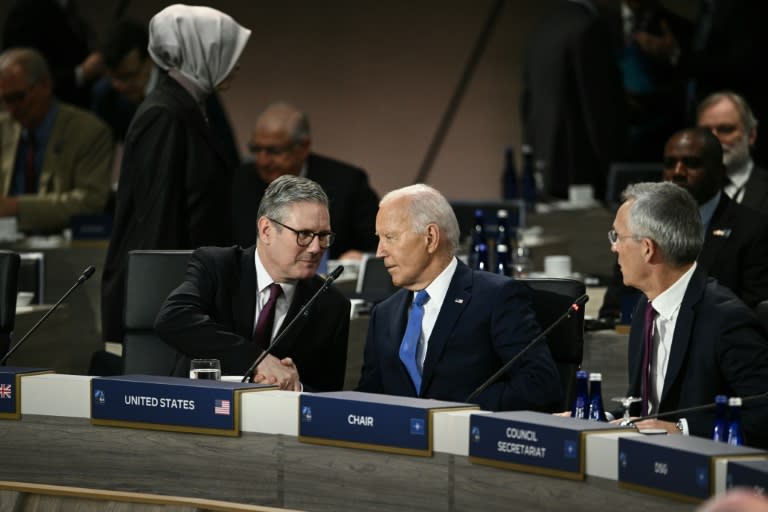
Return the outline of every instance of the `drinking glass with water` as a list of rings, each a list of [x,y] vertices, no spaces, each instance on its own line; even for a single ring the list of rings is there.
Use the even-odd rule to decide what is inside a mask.
[[[221,370],[220,361],[217,359],[192,359],[190,367],[190,379],[217,380],[221,380]]]

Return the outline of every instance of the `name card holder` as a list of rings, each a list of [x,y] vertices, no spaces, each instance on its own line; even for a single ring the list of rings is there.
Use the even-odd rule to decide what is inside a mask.
[[[632,429],[618,427],[613,424],[576,419],[529,411],[516,411],[479,415],[473,414],[470,419],[469,444],[469,460],[473,463],[582,481],[585,477],[586,436],[593,433],[619,432],[632,433]]]
[[[434,415],[441,412],[471,409],[478,410],[478,407],[470,404],[347,391],[313,394],[302,394],[299,401],[299,440],[307,443],[356,448],[394,453],[430,457],[433,452]]]
[[[726,474],[726,484],[728,488],[739,487],[745,487],[750,488],[759,494],[765,495],[768,487],[768,453],[765,460],[736,461],[734,460],[728,462]]]
[[[91,382],[91,424],[100,425],[233,436],[240,435],[241,393],[278,389],[272,385],[141,375],[124,375],[114,377],[94,378]]]
[[[740,446],[733,446],[699,437],[675,435],[656,435],[658,436],[627,437],[619,439],[619,485],[622,487],[692,503],[701,502],[715,493],[716,471],[716,463],[723,459],[753,458],[762,455],[768,456],[768,453],[752,448]]]
[[[25,376],[37,375],[45,373],[53,373],[51,370],[40,368],[6,367],[0,367],[0,419],[15,419],[17,420],[21,418],[21,379]]]

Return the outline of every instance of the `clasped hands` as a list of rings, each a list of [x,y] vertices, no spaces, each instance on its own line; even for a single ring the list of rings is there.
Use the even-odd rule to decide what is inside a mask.
[[[253,376],[253,382],[261,384],[275,384],[279,386],[281,390],[301,391],[302,387],[299,378],[298,370],[290,357],[279,359],[269,353],[257,367]]]

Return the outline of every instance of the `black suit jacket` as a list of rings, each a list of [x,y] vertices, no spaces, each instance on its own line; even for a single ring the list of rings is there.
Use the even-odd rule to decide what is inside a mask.
[[[749,306],[753,308],[761,301],[768,299],[768,220],[749,209],[729,199],[725,193],[721,191],[721,197],[706,230],[704,244],[697,260],[710,276],[718,280],[720,284],[730,289]],[[600,317],[618,317],[622,294],[637,292],[632,288],[624,285],[619,266],[615,264],[612,281],[607,288],[600,312]]]
[[[402,289],[375,307],[370,320],[364,355],[364,362],[358,391],[463,402],[479,386],[515,355],[541,331],[532,308],[528,288],[520,282],[487,272],[474,271],[459,261],[429,340],[424,363],[421,392],[417,394],[405,367],[399,359],[398,352],[406,327],[412,292]],[[486,410],[552,410],[562,401],[559,375],[546,343],[540,343],[533,348],[497,382],[489,386],[475,401]]]
[[[378,208],[378,197],[369,184],[367,175],[364,170],[330,158],[310,153],[307,162],[307,177],[320,185],[329,197],[329,204],[331,228],[336,234],[336,239],[329,251],[330,258],[337,258],[347,250],[355,249],[365,252],[375,252],[378,241],[375,235],[375,219]],[[255,243],[258,206],[268,185],[260,179],[253,163],[241,165],[235,172],[232,190],[232,210],[235,240],[239,245],[246,247]]]
[[[188,92],[166,74],[162,74],[156,87],[141,104],[130,126],[126,137],[112,233],[105,264],[102,283],[102,331],[106,340],[122,341],[124,298],[128,251],[140,249],[193,249],[206,245],[230,245],[232,241],[229,208],[232,166],[218,146],[198,104]]]
[[[743,397],[768,392],[768,340],[755,314],[729,291],[707,276],[703,268],[697,268],[683,297],[675,328],[669,360],[658,413],[713,403],[717,394]],[[643,312],[647,301],[643,298],[636,308],[630,332],[628,357],[629,379],[628,396],[640,396],[643,347]],[[746,444],[768,449],[768,399],[744,405],[742,418]],[[687,419],[691,434],[711,438],[714,416],[713,410],[702,412],[681,414]],[[672,416],[661,419],[675,422],[679,417]]]
[[[756,211],[763,215],[768,215],[768,170],[755,165],[747,183],[744,185],[744,195],[740,204]]]
[[[242,375],[262,352],[252,338],[254,326],[257,290],[254,256],[255,246],[247,249],[207,247],[196,250],[191,257],[183,283],[169,295],[157,316],[155,328],[159,336],[188,357],[208,357],[220,359],[223,373]],[[326,391],[339,390],[343,387],[346,364],[350,310],[350,301],[332,286],[318,298],[308,313],[297,320],[292,329],[272,352],[277,358],[291,357],[296,365],[302,382],[307,390]],[[300,309],[323,284],[323,279],[317,276],[310,279],[299,281],[287,315],[280,328],[281,333]]]
[[[536,160],[543,164],[546,192],[556,197],[567,198],[569,184],[590,184],[594,187],[596,199],[604,196],[609,163],[618,159],[624,150],[627,129],[625,107],[621,78],[614,54],[610,28],[597,12],[580,3],[563,0],[557,3],[547,17],[532,32],[524,58],[522,77],[521,110],[524,140],[532,146]]]

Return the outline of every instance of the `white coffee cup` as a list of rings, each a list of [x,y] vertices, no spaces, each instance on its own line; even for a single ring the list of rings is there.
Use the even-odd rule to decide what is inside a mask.
[[[571,257],[567,255],[550,255],[544,257],[544,272],[548,277],[563,278],[571,277],[572,273],[572,266]]]

